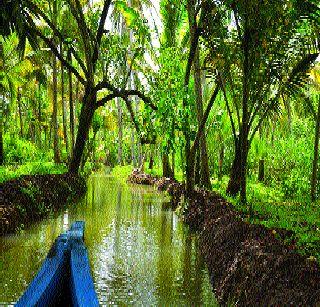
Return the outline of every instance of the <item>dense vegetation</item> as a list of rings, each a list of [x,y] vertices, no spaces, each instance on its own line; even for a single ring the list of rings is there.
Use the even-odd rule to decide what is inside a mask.
[[[317,200],[319,196],[318,149],[320,129],[320,106],[319,93],[320,71],[319,56],[320,10],[317,0],[276,0],[268,1],[162,0],[155,4],[150,1],[121,1],[59,0],[53,1],[23,0],[5,0],[0,11],[0,99],[1,107],[0,130],[0,169],[1,181],[25,173],[77,172],[104,164],[111,167],[130,164],[136,168],[155,173],[160,169],[163,176],[170,177],[176,176],[185,181],[189,193],[195,187],[215,189],[227,196],[231,196],[240,208],[250,215],[258,211],[261,216],[256,220],[272,227],[283,227],[295,231],[304,246],[311,246],[311,252],[319,242],[319,209]]]

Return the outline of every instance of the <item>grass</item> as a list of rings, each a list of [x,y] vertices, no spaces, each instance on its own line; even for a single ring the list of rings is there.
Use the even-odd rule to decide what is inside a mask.
[[[52,162],[28,162],[22,165],[9,165],[0,167],[0,183],[13,179],[17,178],[23,175],[47,174],[61,174],[67,171],[66,166],[61,164],[56,164]]]
[[[249,177],[247,187],[248,203],[249,205],[245,206],[241,205],[238,198],[230,198],[225,193],[229,177],[225,176],[220,181],[216,180],[212,180],[213,189],[225,197],[228,201],[232,203],[236,209],[248,216],[248,221],[257,224],[261,224],[269,228],[282,228],[293,232],[294,234],[291,239],[295,240],[300,253],[309,256],[313,256],[320,261],[320,211],[319,209],[320,203],[284,201],[284,196],[280,188],[269,187],[262,184],[253,182]],[[250,207],[255,214],[253,218],[250,215]]]
[[[159,176],[162,177],[162,168],[157,166],[155,166],[152,170],[148,169],[148,168],[146,163],[145,169],[145,173],[155,176]],[[184,180],[184,176],[182,170],[175,170],[175,179],[181,182]]]
[[[127,165],[125,166],[116,166],[111,170],[110,175],[116,178],[121,182],[125,183],[127,180],[127,179],[132,172],[133,170],[133,166],[131,165]]]

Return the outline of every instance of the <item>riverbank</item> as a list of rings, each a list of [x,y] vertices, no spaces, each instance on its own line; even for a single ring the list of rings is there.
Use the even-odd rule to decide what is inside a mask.
[[[235,209],[233,205],[220,196],[212,192],[202,191],[194,191],[183,216],[184,221],[200,233],[201,249],[206,261],[214,290],[220,303],[237,302],[237,306],[285,306],[289,305],[298,306],[317,306],[320,302],[320,268],[314,257],[309,257],[299,254],[294,240],[285,244],[284,239],[293,235],[284,229],[273,229],[260,225],[252,224],[248,222],[243,214]],[[175,181],[143,174],[133,173],[129,178],[130,182],[156,185],[161,189],[167,189],[174,198],[174,207],[184,192],[184,186]]]
[[[68,201],[75,199],[79,196],[83,195],[86,190],[85,180],[81,177],[68,174],[48,174],[46,175],[26,175],[0,184],[0,235],[11,233],[23,228],[27,225],[56,211],[66,205]]]

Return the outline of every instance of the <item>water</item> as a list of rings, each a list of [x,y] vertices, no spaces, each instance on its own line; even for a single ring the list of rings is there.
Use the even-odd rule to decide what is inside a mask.
[[[197,235],[191,234],[188,230],[171,210],[165,209],[165,202],[168,201],[163,193],[158,192],[152,187],[123,184],[113,178],[100,175],[90,177],[88,184],[88,191],[84,199],[76,204],[71,204],[66,211],[54,217],[48,218],[18,234],[0,238],[0,305],[9,305],[16,302],[36,273],[55,238],[63,231],[67,230],[74,220],[86,220],[85,240],[89,255],[94,281],[100,304],[122,306],[132,305],[147,306],[217,306],[210,284],[207,270],[199,251],[199,245]]]

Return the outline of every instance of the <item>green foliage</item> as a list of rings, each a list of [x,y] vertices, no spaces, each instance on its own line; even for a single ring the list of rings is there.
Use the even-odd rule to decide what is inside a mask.
[[[181,54],[181,48],[169,47],[161,50],[159,59],[160,70],[155,79],[153,84],[154,88],[153,95],[155,101],[157,101],[158,111],[157,110],[155,121],[153,125],[160,137],[160,143],[163,151],[168,153],[175,149],[178,150],[183,144],[183,140],[182,133],[188,109],[183,108],[183,100],[186,94],[183,87],[184,71],[183,66],[181,66],[181,62],[185,60],[185,55]]]
[[[294,202],[276,203],[278,202],[268,203],[262,203],[256,202],[252,204],[253,212],[259,214],[260,218],[253,218],[252,222],[262,224],[269,228],[282,228],[288,230],[293,231],[294,235],[291,239],[295,239],[297,243],[297,246],[302,254],[315,256],[316,258],[320,260],[320,236],[319,232],[320,226],[320,213],[318,209],[319,204],[302,203]],[[242,208],[239,210],[249,213],[247,209]]]
[[[29,162],[40,161],[50,161],[52,158],[52,154],[44,151],[40,149],[33,143],[31,141],[19,138],[13,138],[8,135],[5,135],[4,140],[4,148],[5,162],[8,164],[21,164]]]
[[[234,205],[236,209],[247,215],[248,222],[261,224],[269,228],[281,228],[292,231],[294,233],[293,237],[287,239],[290,244],[292,239],[296,240],[299,252],[306,255],[312,255],[320,260],[320,235],[319,231],[320,227],[320,218],[319,203],[284,201],[284,195],[280,188],[270,187],[266,186],[261,183],[257,183],[251,180],[248,183],[248,202],[250,205],[244,205],[240,203],[239,198],[232,198],[227,196],[225,192],[229,177],[225,176],[220,181],[216,180],[212,181],[213,189],[221,194],[230,202]]]
[[[19,166],[0,166],[0,182],[3,182],[8,180],[17,178],[23,175],[44,174],[61,174],[66,172],[67,170],[66,166],[60,164],[58,165],[52,162],[28,162],[24,164]]]
[[[126,181],[128,177],[132,172],[133,170],[133,166],[129,165],[125,166],[121,166],[117,165],[119,166],[114,167],[111,172],[110,175],[114,176],[115,177],[124,182],[126,182]]]
[[[292,123],[291,132],[289,135],[287,128],[280,129],[272,135],[273,141],[267,138],[260,139],[257,137],[253,143],[253,149],[249,156],[249,173],[253,181],[258,175],[258,169],[259,159],[263,158],[265,161],[265,177],[264,184],[271,187],[276,190],[280,191],[283,196],[284,201],[288,200],[305,201],[309,199],[312,155],[313,155],[313,137],[310,136],[310,130],[313,131],[313,123],[307,119],[302,120],[295,117]]]

